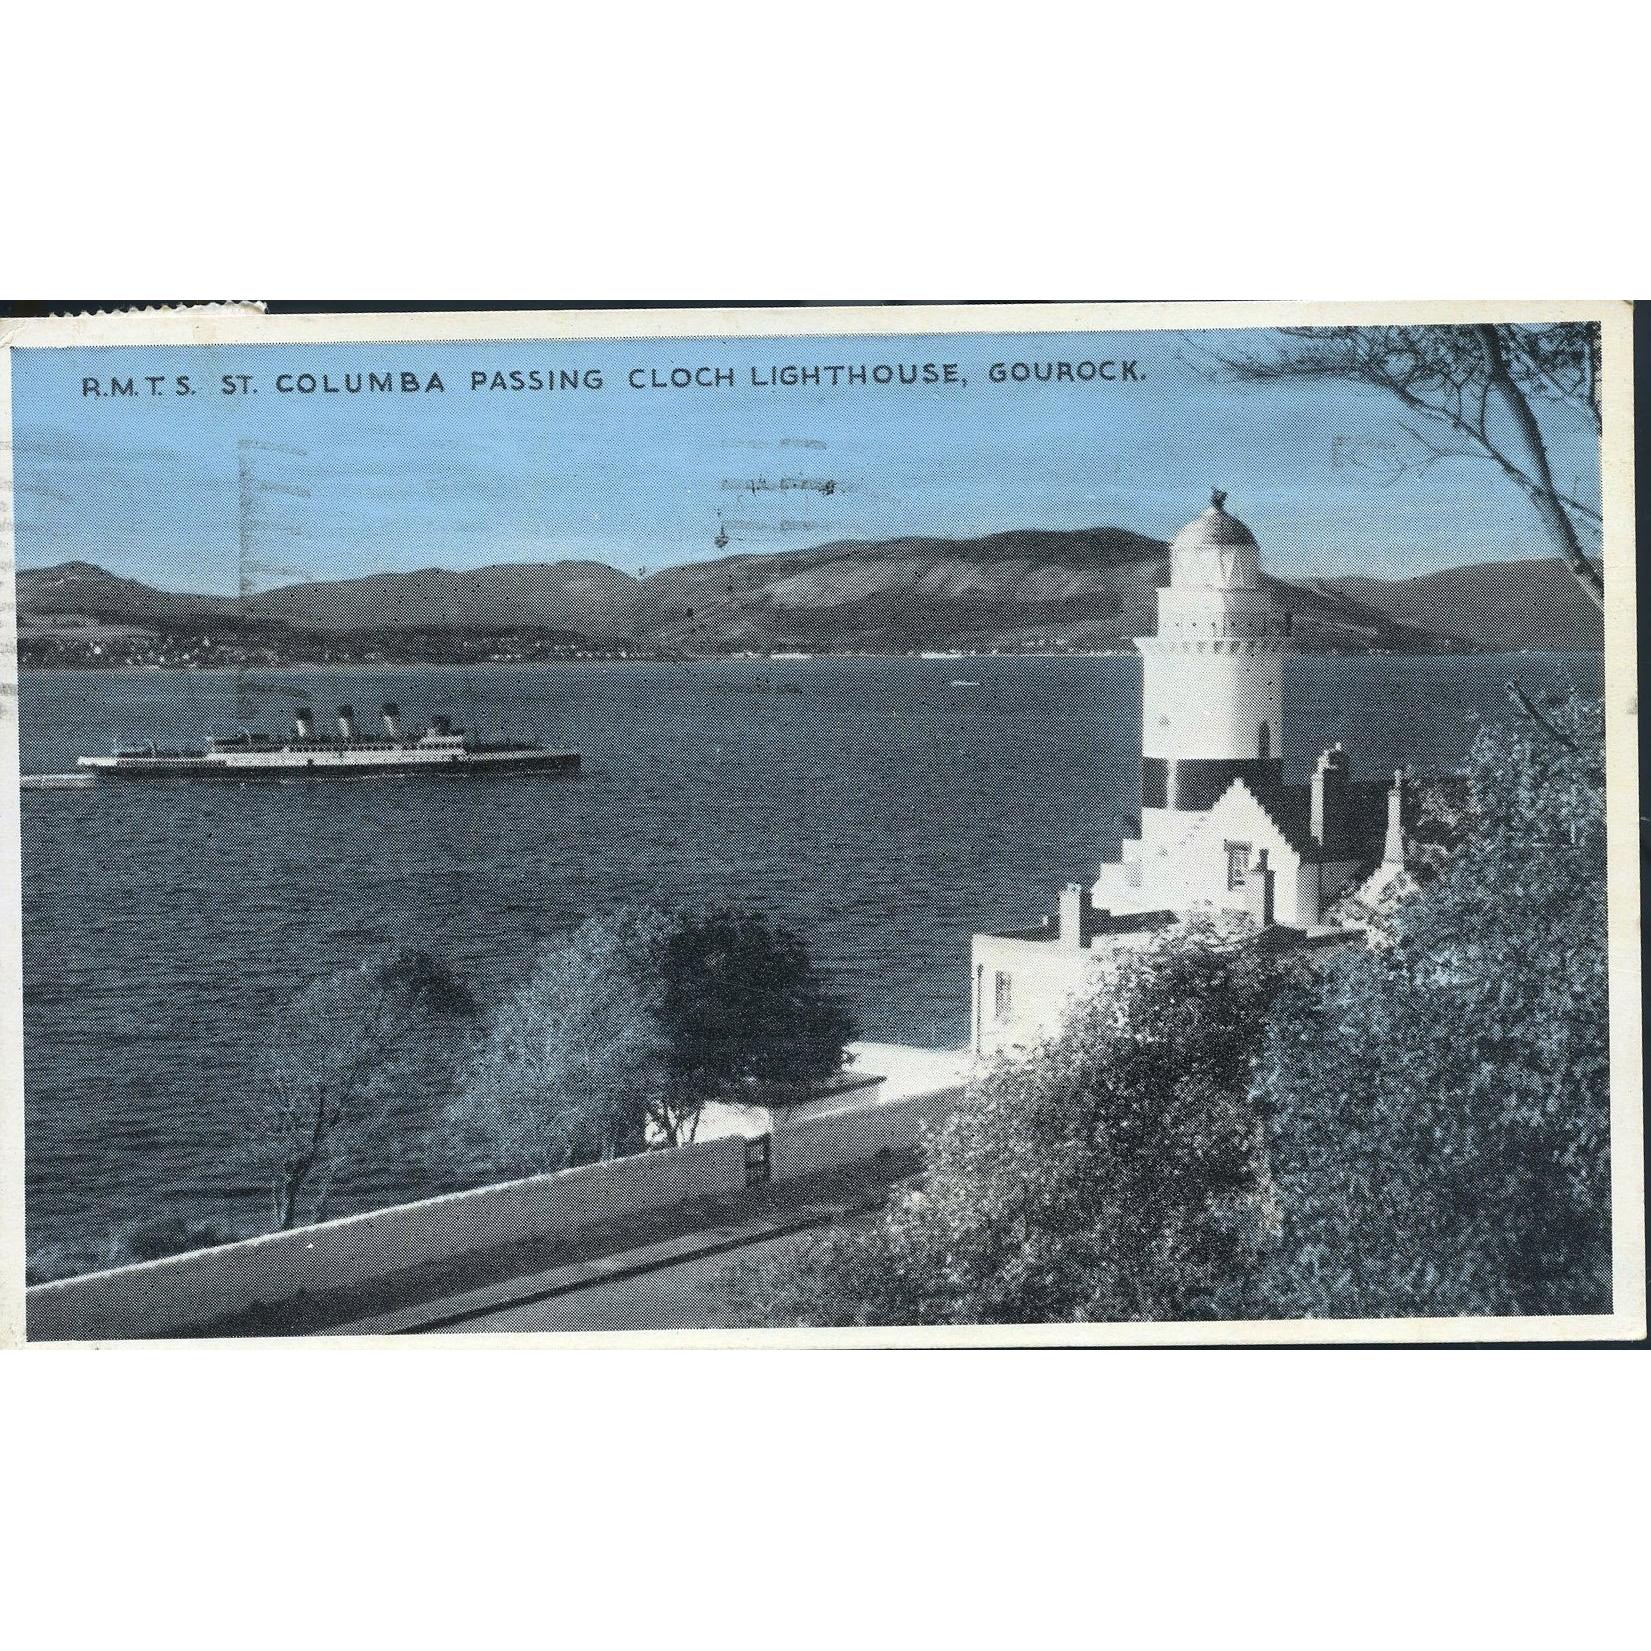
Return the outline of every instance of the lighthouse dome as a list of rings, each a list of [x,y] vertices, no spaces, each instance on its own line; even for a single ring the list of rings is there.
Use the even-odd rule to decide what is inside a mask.
[[[1171,586],[1180,588],[1251,589],[1259,588],[1258,545],[1248,526],[1225,510],[1226,493],[1218,488],[1212,492],[1211,506],[1183,527],[1170,544]]]

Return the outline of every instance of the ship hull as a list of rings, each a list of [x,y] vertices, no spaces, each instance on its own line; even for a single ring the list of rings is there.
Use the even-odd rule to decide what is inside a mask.
[[[468,779],[548,774],[570,776],[579,774],[582,761],[578,752],[476,752],[437,759],[389,758],[367,762],[321,753],[298,762],[266,758],[158,757],[81,758],[81,767],[102,779],[125,782],[292,783],[425,776],[446,779]]]

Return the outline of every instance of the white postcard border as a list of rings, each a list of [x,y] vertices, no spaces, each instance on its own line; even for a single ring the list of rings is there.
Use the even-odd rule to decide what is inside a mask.
[[[24,1340],[23,1079],[19,756],[10,353],[22,349],[296,344],[713,339],[1262,329],[1280,326],[1426,324],[1595,320],[1602,326],[1601,475],[1605,580],[1605,656],[1613,1259],[1613,1309],[1610,1315],[879,1328],[864,1330],[778,1330],[499,1334],[433,1337],[436,1346],[838,1347],[1135,1346],[1499,1343],[1638,1339],[1646,1335],[1644,1120],[1642,1091],[1639,811],[1632,310],[1625,302],[1464,302],[1024,304],[270,315],[244,304],[145,310],[0,322],[0,630],[6,652],[0,680],[0,1009],[0,1347]],[[304,1347],[406,1346],[403,1337],[305,1337]],[[237,1341],[195,1345],[269,1348],[270,1341]],[[53,1343],[54,1348],[98,1348],[103,1343]]]

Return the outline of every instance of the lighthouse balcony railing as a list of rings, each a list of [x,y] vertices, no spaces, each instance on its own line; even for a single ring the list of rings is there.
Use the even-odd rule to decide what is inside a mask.
[[[1161,635],[1174,636],[1184,641],[1198,641],[1206,639],[1243,641],[1262,641],[1270,638],[1289,637],[1293,634],[1292,614],[1231,614],[1219,619],[1183,619],[1174,621]]]
[[[1212,622],[1212,628],[1220,637],[1244,640],[1259,640],[1272,636],[1291,636],[1293,615],[1286,613],[1266,615],[1229,615],[1219,622]]]

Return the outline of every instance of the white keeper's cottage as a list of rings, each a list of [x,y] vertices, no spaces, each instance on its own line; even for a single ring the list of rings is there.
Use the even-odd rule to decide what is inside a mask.
[[[976,1054],[1036,1041],[1054,1031],[1066,1002],[1089,985],[1119,948],[1140,945],[1153,927],[1199,910],[1239,912],[1283,943],[1327,940],[1354,932],[1323,921],[1330,903],[1352,893],[1370,898],[1404,870],[1407,798],[1403,781],[1354,782],[1340,744],[1322,752],[1308,784],[1283,783],[1282,677],[1284,656],[1292,649],[1292,615],[1261,576],[1256,538],[1225,506],[1226,494],[1217,489],[1208,508],[1179,532],[1170,546],[1170,583],[1157,591],[1157,634],[1136,639],[1143,659],[1140,835],[1124,840],[1119,861],[1103,864],[1093,885],[1067,884],[1055,913],[1033,929],[972,937],[972,1043]]]

